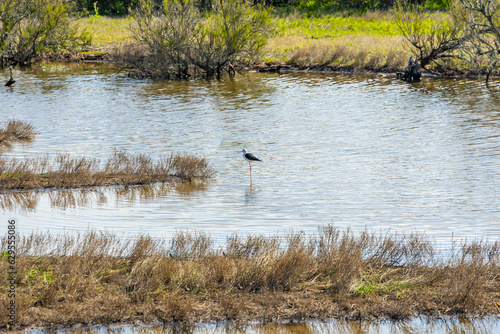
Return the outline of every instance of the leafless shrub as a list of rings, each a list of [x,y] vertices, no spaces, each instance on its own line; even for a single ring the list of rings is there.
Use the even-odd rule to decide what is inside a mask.
[[[15,139],[21,139],[19,140],[28,139],[32,139],[34,136],[34,126],[30,123],[24,121],[12,120],[10,121],[9,121],[6,128],[6,132],[10,134]]]

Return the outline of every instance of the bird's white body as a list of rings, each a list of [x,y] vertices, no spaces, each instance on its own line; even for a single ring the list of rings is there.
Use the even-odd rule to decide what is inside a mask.
[[[251,153],[247,153],[246,149],[243,149],[242,151],[244,159],[250,162],[257,161],[262,161],[262,160],[255,156],[255,155]]]

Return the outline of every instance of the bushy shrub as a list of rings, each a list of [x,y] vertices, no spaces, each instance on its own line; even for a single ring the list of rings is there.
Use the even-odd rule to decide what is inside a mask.
[[[40,53],[46,50],[56,50],[90,42],[89,36],[84,33],[79,33],[77,26],[72,23],[70,16],[71,4],[64,0],[0,0],[0,64],[28,64]]]
[[[264,44],[271,29],[269,11],[260,6],[254,7],[244,0],[219,0],[211,2],[209,9],[199,8],[199,2],[192,0],[165,0],[163,5],[157,10],[152,0],[141,0],[139,7],[134,12],[134,25],[132,29],[135,39],[140,46],[129,50],[122,59],[125,63],[137,69],[141,74],[151,77],[176,78],[185,78],[190,76],[190,69],[200,69],[208,76],[220,75],[224,71],[234,71],[233,64],[243,62],[254,57]]]

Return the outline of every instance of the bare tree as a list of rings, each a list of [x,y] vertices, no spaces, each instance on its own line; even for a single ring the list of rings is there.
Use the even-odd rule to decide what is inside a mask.
[[[464,29],[462,25],[458,24],[450,17],[436,16],[429,12],[419,7],[410,7],[400,0],[394,10],[397,20],[397,24],[405,39],[410,47],[410,52],[419,59],[421,67],[425,68],[432,64],[441,67],[445,67],[444,61],[457,57],[456,50],[467,40],[472,37],[464,33]]]
[[[398,25],[410,48],[410,52],[420,60],[422,68],[429,70],[430,64],[441,70],[458,70],[457,66],[477,72],[487,73],[486,80],[487,82],[492,72],[496,71],[500,63],[498,59],[500,52],[500,29],[499,0],[451,0],[448,16],[433,17],[433,14],[425,11],[420,8],[410,8],[400,1],[394,11],[396,15]],[[458,61],[453,68],[447,65],[448,61],[453,59]]]
[[[475,37],[470,39],[464,44],[460,50],[461,59],[465,61],[471,69],[486,72],[486,81],[487,83],[491,74],[498,69],[500,49],[500,5],[498,0],[458,0],[452,11],[455,21],[463,22],[469,34]]]

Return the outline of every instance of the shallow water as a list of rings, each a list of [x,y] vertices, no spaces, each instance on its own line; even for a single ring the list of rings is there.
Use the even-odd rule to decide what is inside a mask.
[[[222,333],[231,334],[235,333],[268,334],[283,334],[287,333],[306,334],[322,333],[349,334],[363,334],[367,333],[386,334],[394,334],[398,333],[413,334],[421,333],[432,334],[445,334],[466,333],[487,334],[500,332],[500,323],[498,319],[490,318],[477,320],[455,319],[437,319],[417,318],[412,320],[393,322],[389,321],[377,322],[353,321],[329,321],[325,322],[311,321],[305,323],[293,324],[254,323],[256,324],[212,323],[189,326],[185,325],[149,325],[124,326],[116,325],[112,326],[78,327],[56,331],[36,330],[26,331],[27,334],[42,334],[54,332],[61,334],[67,334],[71,333],[78,334],[107,334],[111,333],[116,334],[120,333],[127,334],[158,334],[163,333],[167,334],[188,333],[196,334],[215,333]]]
[[[100,229],[133,235],[141,231],[168,238],[176,229],[205,230],[220,241],[233,232],[272,234],[290,229],[313,231],[321,224],[330,223],[356,231],[366,228],[383,232],[424,232],[441,244],[449,244],[451,238],[482,238],[497,239],[500,235],[500,84],[496,81],[487,88],[482,81],[425,79],[422,83],[409,84],[390,77],[294,73],[281,75],[250,73],[220,80],[196,80],[185,82],[159,82],[132,79],[104,65],[47,63],[25,70],[14,70],[15,86],[0,88],[1,120],[18,119],[32,122],[38,134],[32,143],[16,143],[3,150],[3,155],[19,157],[59,153],[68,153],[106,159],[117,149],[125,149],[131,153],[146,152],[155,158],[175,152],[195,153],[209,159],[218,171],[216,179],[196,189],[159,191],[137,196],[137,190],[103,189],[62,194],[52,191],[29,194],[1,194],[0,199],[2,225],[12,218],[16,218],[21,233],[37,229],[50,231]],[[248,164],[239,153],[243,147],[259,156],[264,162],[252,164],[252,181],[250,185]]]

